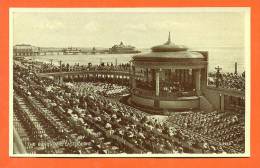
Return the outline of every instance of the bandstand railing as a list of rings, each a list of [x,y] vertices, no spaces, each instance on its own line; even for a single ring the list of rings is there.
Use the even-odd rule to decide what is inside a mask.
[[[132,93],[135,95],[141,95],[147,97],[155,97],[155,91],[150,90],[146,90],[138,88],[134,88],[133,90],[132,88]]]
[[[196,96],[196,92],[194,91],[189,91],[185,92],[185,91],[180,92],[168,93],[170,92],[160,91],[160,93],[158,97],[158,98],[163,99],[176,99],[182,97],[187,97]],[[145,97],[154,98],[156,99],[157,97],[155,93],[155,91],[151,90],[147,90],[139,88],[134,88],[136,89],[132,89],[132,93],[135,95]]]

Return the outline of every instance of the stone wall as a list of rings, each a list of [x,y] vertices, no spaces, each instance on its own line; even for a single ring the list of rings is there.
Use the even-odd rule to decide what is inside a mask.
[[[245,96],[245,92],[241,91],[229,90],[220,88],[210,87],[206,87],[202,89],[202,93],[208,101],[212,104],[215,109],[219,110],[224,111],[225,98],[225,94],[226,95],[237,97],[243,97]]]
[[[199,108],[199,98],[195,98],[195,99],[184,100],[170,101],[160,101],[160,108],[171,109],[194,109]]]
[[[152,99],[144,98],[133,95],[132,94],[132,99],[131,100],[135,103],[141,105],[150,107],[154,107],[154,100]]]

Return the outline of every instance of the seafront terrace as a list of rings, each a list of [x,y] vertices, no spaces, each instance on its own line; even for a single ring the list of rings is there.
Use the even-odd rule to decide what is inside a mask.
[[[14,66],[14,90],[16,97],[15,111],[21,120],[15,129],[20,133],[21,127],[35,134],[29,135],[29,140],[33,143],[36,137],[42,137],[39,139],[42,146],[36,146],[28,148],[30,152],[51,153],[147,153],[224,153],[222,152],[232,153],[243,152],[243,146],[242,151],[231,148],[223,144],[208,139],[195,133],[188,127],[191,132],[186,132],[183,128],[174,126],[171,121],[167,124],[149,119],[147,115],[134,108],[112,100],[105,98],[98,94],[90,91],[83,94],[77,94],[77,87],[69,87],[62,83],[59,84],[51,79],[44,78],[40,78],[31,70],[18,66]],[[181,125],[181,120],[191,120],[194,124],[196,117],[184,117],[173,118]],[[71,142],[76,142],[81,145],[74,146],[75,143],[69,143],[69,145],[63,145],[64,140]],[[213,124],[209,118],[206,124]],[[34,128],[43,128],[44,131],[40,131]],[[34,116],[34,123],[29,116]],[[229,125],[226,125],[223,129],[228,129]],[[231,136],[229,141],[237,136]],[[199,134],[203,133],[198,129]],[[58,147],[53,145],[58,143]],[[225,117],[224,120],[230,120]],[[89,84],[86,88],[90,88]]]
[[[29,152],[66,153],[143,153],[149,152],[154,153],[220,153],[224,152],[231,153],[243,152],[244,148],[241,144],[243,140],[243,132],[238,124],[243,123],[243,118],[236,114],[223,115],[223,120],[218,117],[221,115],[216,112],[206,113],[202,111],[198,112],[186,112],[170,117],[165,124],[160,122],[149,119],[147,115],[139,110],[116,101],[108,99],[94,92],[95,86],[87,83],[84,85],[74,82],[75,87],[70,88],[64,83],[58,83],[51,79],[45,78],[41,78],[26,66],[23,67],[15,65],[14,70],[15,82],[14,89],[16,97],[15,104],[15,114],[20,115],[16,129],[21,135],[21,127],[29,132],[33,130],[34,134],[29,137],[30,143],[23,138],[28,151]],[[35,137],[42,137],[40,140],[43,145],[41,148],[27,145],[34,142]],[[82,144],[76,148],[72,143],[68,146],[63,146],[62,143],[64,139]],[[220,131],[215,133],[203,128],[209,125]],[[229,142],[237,141],[239,148],[230,147]],[[37,123],[32,122],[26,115],[34,115]],[[230,136],[222,135],[221,132],[226,132],[230,130],[234,133]],[[53,146],[46,140],[50,137],[58,146]],[[43,132],[39,131],[35,127],[40,127],[44,129],[44,133],[47,137],[43,136]],[[25,104],[28,108],[29,112],[23,107]],[[214,140],[216,136],[220,139],[217,141]],[[56,139],[52,139],[53,135],[55,135]],[[43,144],[51,145],[49,147]],[[199,123],[203,124],[200,127]]]

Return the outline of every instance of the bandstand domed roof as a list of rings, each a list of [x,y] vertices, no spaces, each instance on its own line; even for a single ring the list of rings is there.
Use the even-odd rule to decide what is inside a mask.
[[[166,61],[170,60],[187,59],[203,59],[204,57],[200,52],[190,51],[187,49],[189,48],[183,45],[177,45],[171,42],[171,38],[170,33],[169,31],[168,41],[162,45],[158,45],[151,48],[152,51],[153,52],[140,54],[133,56],[133,60],[152,60],[161,61],[166,60]]]
[[[169,31],[168,41],[162,45],[158,45],[151,48],[153,52],[173,52],[182,51],[186,51],[189,49],[185,46],[183,45],[177,45],[171,42],[171,36]]]

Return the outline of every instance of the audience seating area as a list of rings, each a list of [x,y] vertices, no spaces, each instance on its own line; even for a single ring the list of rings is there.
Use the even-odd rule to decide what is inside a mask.
[[[239,153],[244,152],[244,126],[242,114],[225,113],[211,112],[213,113],[193,112],[189,112],[173,115],[165,122],[160,122],[156,120],[150,120],[147,114],[136,109],[109,98],[104,88],[111,89],[119,89],[119,86],[100,85],[92,83],[84,85],[81,83],[70,85],[65,83],[61,84],[57,83],[51,79],[45,78],[40,78],[31,70],[25,66],[14,65],[14,107],[16,123],[15,128],[20,135],[21,131],[28,133],[28,138],[24,146],[31,145],[28,151],[32,153],[82,153],[86,154],[93,153],[98,153],[102,154],[107,153]]]

